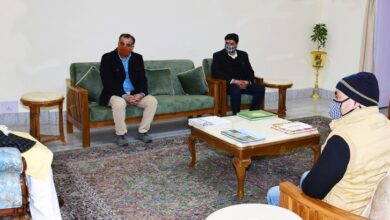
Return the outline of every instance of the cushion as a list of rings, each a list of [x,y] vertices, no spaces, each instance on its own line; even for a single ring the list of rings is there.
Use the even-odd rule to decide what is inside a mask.
[[[376,190],[372,201],[369,219],[375,220],[378,219],[390,219],[390,208],[389,210],[390,204],[390,176],[388,175],[383,179],[382,179],[378,185]]]
[[[200,95],[207,94],[209,91],[208,86],[203,69],[202,67],[197,67],[197,68],[180,73],[177,75],[185,92],[188,94],[196,95]]]
[[[88,90],[88,97],[90,101],[98,102],[100,97],[100,95],[103,89],[103,86],[100,75],[100,71],[95,66],[91,66],[83,76],[77,81],[75,85],[84,88]]]
[[[145,69],[148,85],[148,92],[152,95],[174,95],[173,88],[171,77],[171,73],[170,69],[165,68],[167,69]]]

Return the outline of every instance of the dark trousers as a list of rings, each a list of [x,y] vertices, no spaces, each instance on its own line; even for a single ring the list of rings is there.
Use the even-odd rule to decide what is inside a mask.
[[[255,83],[251,83],[246,89],[240,89],[239,85],[233,84],[228,84],[227,87],[227,94],[229,94],[230,95],[231,107],[233,115],[235,115],[240,111],[241,99],[241,94],[247,94],[252,95],[252,101],[251,105],[250,110],[257,110],[260,108],[260,104],[263,99],[264,99],[265,91],[265,87],[261,85]]]

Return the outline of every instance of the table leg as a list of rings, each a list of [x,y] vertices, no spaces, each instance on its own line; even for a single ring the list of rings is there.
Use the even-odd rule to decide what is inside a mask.
[[[251,163],[251,159],[249,158],[243,159],[238,157],[234,157],[233,160],[233,164],[236,170],[237,180],[238,185],[237,186],[237,197],[240,199],[242,199],[244,195],[244,185],[246,173],[246,169]]]
[[[40,132],[40,107],[36,106],[30,106],[30,134],[39,141],[41,141]]]
[[[313,144],[311,145],[310,146],[310,147],[313,151],[314,155],[313,162],[313,167],[314,165],[317,161],[319,159],[321,148],[320,144]]]
[[[64,135],[63,122],[63,110],[62,112],[63,107],[63,103],[61,102],[59,105],[59,131],[60,139],[63,143],[67,144],[66,143]]]
[[[284,88],[279,88],[279,93],[278,110],[278,115],[281,116],[285,116],[286,114],[286,90],[288,89]]]
[[[189,167],[193,168],[195,166],[196,158],[196,151],[195,147],[196,139],[194,136],[190,135],[188,139],[188,147],[190,151],[192,158],[191,162],[189,163]]]

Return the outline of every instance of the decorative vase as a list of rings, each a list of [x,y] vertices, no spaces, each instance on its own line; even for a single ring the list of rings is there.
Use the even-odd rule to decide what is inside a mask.
[[[316,71],[315,75],[316,77],[315,81],[314,90],[312,97],[313,100],[317,100],[320,99],[318,82],[319,72],[320,69],[324,67],[325,62],[327,54],[327,52],[323,51],[312,51],[311,53],[312,67],[314,67]]]

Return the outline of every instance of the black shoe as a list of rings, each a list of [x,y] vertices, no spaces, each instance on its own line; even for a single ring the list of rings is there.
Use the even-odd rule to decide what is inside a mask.
[[[122,135],[117,135],[117,139],[116,141],[119,146],[125,146],[129,144],[129,143],[126,137],[126,134]]]
[[[152,137],[147,133],[149,132],[144,132],[146,133],[138,133],[138,139],[144,142],[145,143],[151,143],[152,141]]]

